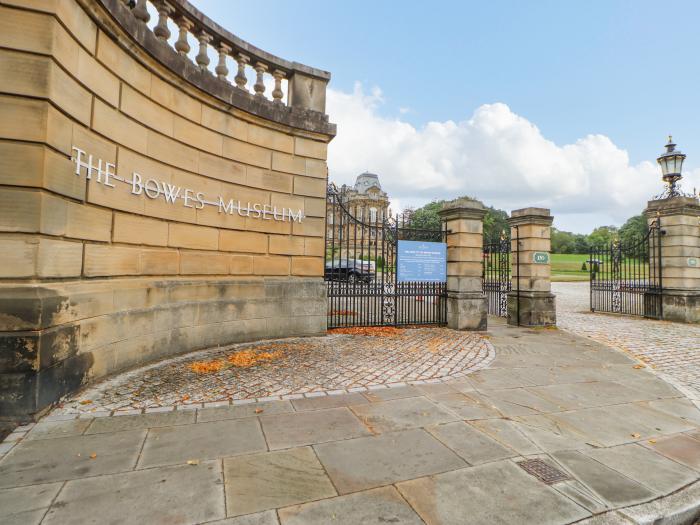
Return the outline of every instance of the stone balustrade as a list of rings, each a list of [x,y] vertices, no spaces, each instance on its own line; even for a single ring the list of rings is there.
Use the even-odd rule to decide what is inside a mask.
[[[262,117],[305,129],[335,134],[335,126],[329,123],[325,114],[326,88],[330,78],[329,72],[280,58],[258,48],[234,35],[213,21],[185,0],[99,0],[127,32],[162,63],[199,88],[244,110]],[[285,102],[283,86],[287,88],[287,98]],[[211,61],[209,50],[217,57]],[[151,17],[151,11],[158,14]]]

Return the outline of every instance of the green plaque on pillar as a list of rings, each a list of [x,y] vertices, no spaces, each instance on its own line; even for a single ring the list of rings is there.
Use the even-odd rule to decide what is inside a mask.
[[[549,254],[546,252],[534,252],[533,257],[533,262],[536,264],[548,264],[549,262]]]
[[[698,262],[698,258],[692,257],[691,257],[687,259],[688,265],[690,267],[698,267],[699,263]]]

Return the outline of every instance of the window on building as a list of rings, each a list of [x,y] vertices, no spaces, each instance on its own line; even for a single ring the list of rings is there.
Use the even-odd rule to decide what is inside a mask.
[[[377,220],[377,209],[373,207],[371,208],[370,209],[370,221],[372,222],[376,222]]]

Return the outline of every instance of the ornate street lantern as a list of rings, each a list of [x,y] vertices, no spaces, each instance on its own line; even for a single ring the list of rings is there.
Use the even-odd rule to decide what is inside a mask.
[[[686,156],[680,151],[675,150],[675,145],[670,134],[666,146],[666,152],[663,153],[656,159],[662,170],[662,177],[664,181],[668,186],[661,197],[665,198],[681,196],[682,192],[677,187],[677,183],[682,177],[682,166]]]

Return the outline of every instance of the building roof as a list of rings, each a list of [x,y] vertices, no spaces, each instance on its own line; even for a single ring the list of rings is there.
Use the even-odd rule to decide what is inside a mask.
[[[375,187],[381,191],[381,185],[378,178],[378,175],[367,172],[365,172],[357,176],[356,182],[354,186],[355,191],[359,193],[366,193],[370,188]]]

